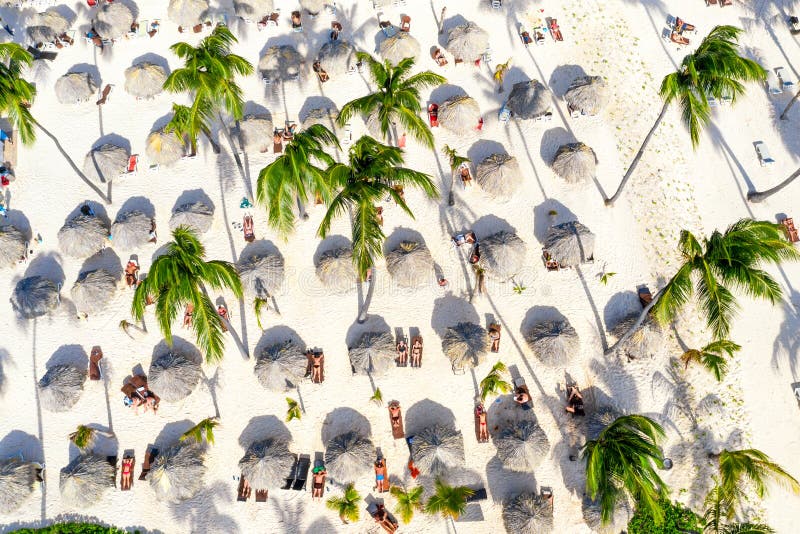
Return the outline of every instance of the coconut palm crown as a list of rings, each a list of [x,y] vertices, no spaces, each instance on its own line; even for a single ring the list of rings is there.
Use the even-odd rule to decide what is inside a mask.
[[[450,486],[438,479],[435,481],[435,490],[434,494],[430,496],[425,506],[425,511],[430,514],[439,514],[454,521],[465,512],[466,508],[467,500],[474,492],[471,488],[464,486]]]
[[[0,43],[0,114],[7,116],[13,127],[17,129],[21,141],[25,144],[32,144],[35,139],[34,125],[35,121],[29,109],[36,95],[36,89],[34,85],[21,77],[23,69],[33,64],[33,56],[20,45],[12,42]]]

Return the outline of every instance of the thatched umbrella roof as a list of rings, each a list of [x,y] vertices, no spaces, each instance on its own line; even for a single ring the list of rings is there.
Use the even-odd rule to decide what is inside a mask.
[[[596,176],[596,170],[597,158],[593,149],[584,143],[577,142],[563,145],[556,152],[552,165],[554,172],[566,181],[570,183],[578,183],[590,180]]]
[[[303,348],[295,342],[287,340],[283,342],[264,347],[257,356],[254,372],[261,385],[266,389],[273,391],[282,392],[297,386],[306,373],[307,359],[303,352]]]
[[[325,43],[320,49],[317,58],[320,63],[320,67],[331,76],[338,76],[345,75],[348,71],[356,62],[355,49],[349,42],[339,39]]]
[[[19,509],[34,490],[36,482],[36,466],[29,462],[23,462],[16,458],[0,459],[0,513],[5,514],[9,514]]]
[[[594,252],[595,236],[587,227],[577,221],[572,221],[552,226],[549,230],[545,240],[544,247],[557,262],[563,267],[577,266],[588,261],[593,258]]]
[[[93,23],[95,31],[102,37],[112,39],[119,39],[125,36],[131,31],[131,27],[134,21],[134,16],[130,8],[125,4],[117,2],[111,3],[104,3]]]
[[[476,100],[466,95],[460,95],[447,100],[439,107],[438,117],[440,126],[448,130],[452,133],[462,136],[470,134],[478,124],[481,117],[480,109]]]
[[[515,83],[505,105],[515,118],[524,120],[537,118],[547,113],[550,109],[552,105],[552,93],[543,84],[536,80],[532,80]]]
[[[475,23],[469,22],[450,29],[448,33],[447,50],[457,59],[468,61],[473,61],[479,58],[484,52],[488,45],[488,33],[479,27]]]
[[[633,514],[632,508],[625,498],[621,495],[616,501],[612,518],[608,523],[603,524],[602,521],[600,504],[585,496],[582,501],[582,515],[587,526],[594,532],[601,534],[617,534],[625,530]]]
[[[334,437],[327,443],[324,458],[326,469],[334,478],[343,483],[355,481],[358,477],[368,472],[372,466],[372,461],[375,456],[375,447],[370,439],[359,435],[355,432],[351,431]]]
[[[501,202],[507,202],[517,193],[522,181],[522,175],[517,159],[510,155],[497,153],[489,156],[479,163],[476,170],[476,179],[480,187],[492,198]]]
[[[242,476],[246,478],[252,488],[259,489],[277,489],[283,487],[293,466],[295,457],[288,447],[288,441],[277,438],[268,438],[251,444],[247,449],[239,464]]]
[[[434,270],[433,259],[430,252],[423,242],[403,241],[393,250],[386,255],[387,268],[394,281],[402,287],[414,288],[426,285],[433,279]]]
[[[273,0],[238,0],[234,2],[234,10],[236,16],[251,19],[256,19],[262,16],[271,14],[274,8]]]
[[[284,265],[284,260],[279,253],[266,253],[264,254],[254,254],[246,258],[242,258],[236,265],[245,293],[263,299],[274,295],[283,283],[285,274]]]
[[[564,96],[565,100],[572,109],[577,110],[587,115],[596,115],[606,104],[608,100],[607,86],[604,80],[601,76],[582,76],[575,79],[571,84]]]
[[[82,272],[71,289],[71,296],[78,312],[92,315],[102,310],[108,303],[112,299],[117,288],[117,279],[111,272],[101,269]]]
[[[301,8],[305,9],[308,13],[316,15],[318,13],[322,10],[325,4],[325,0],[300,0],[300,4]]]
[[[262,151],[271,146],[274,129],[273,124],[268,115],[255,115],[251,114],[245,116],[239,123],[239,127],[240,135],[243,141],[245,149]]]
[[[538,467],[549,451],[550,444],[546,435],[539,425],[535,422],[530,420],[522,420],[514,425],[502,430],[496,441],[497,455],[505,468],[517,471],[527,471],[531,472]]]
[[[508,533],[521,534],[536,534],[553,531],[553,509],[552,502],[539,495],[532,493],[522,493],[503,503],[502,517],[505,528]]]
[[[281,45],[268,48],[261,57],[258,65],[258,69],[262,77],[274,82],[284,81],[291,78],[298,76],[303,62],[303,58],[293,45]]]
[[[69,410],[79,399],[82,393],[87,374],[86,369],[81,369],[73,365],[63,364],[50,367],[38,383],[39,400],[44,408],[53,412],[64,412]]]
[[[166,402],[179,402],[188,396],[198,386],[202,373],[201,365],[195,358],[179,352],[175,348],[153,359],[148,372],[150,389]]]
[[[325,251],[320,255],[317,267],[317,275],[322,282],[327,288],[331,289],[337,293],[343,293],[352,289],[355,285],[357,278],[356,268],[353,264],[353,250],[348,247],[346,248],[339,248]]]
[[[55,41],[59,34],[54,30],[51,27],[38,25],[40,26],[28,26],[26,29],[26,33],[33,44],[43,43],[50,43]]]
[[[208,0],[170,0],[168,7],[168,18],[176,24],[185,28],[192,27],[201,22],[201,18],[206,14],[209,8]]]
[[[70,27],[70,22],[60,13],[54,9],[49,9],[33,16],[30,26],[43,26],[51,28],[57,35],[65,33]]]
[[[394,342],[390,333],[386,332],[365,332],[360,338],[356,346],[349,348],[349,355],[350,361],[356,373],[364,375],[379,376],[384,375],[394,363],[396,356],[396,350]]]
[[[524,242],[515,234],[507,232],[499,232],[480,240],[480,257],[479,264],[485,271],[487,275],[500,280],[507,280],[520,272],[524,267],[526,251]]]
[[[380,55],[386,60],[390,61],[392,64],[396,64],[406,58],[417,58],[420,54],[420,44],[409,32],[401,31],[392,36],[385,39],[380,43],[379,48]]]
[[[123,213],[119,213],[111,227],[111,234],[113,237],[113,243],[115,248],[128,249],[137,249],[150,241],[150,233],[153,221],[152,218],[137,210],[133,210]]]
[[[667,350],[664,332],[658,322],[648,316],[634,333],[623,343],[617,347],[617,353],[625,356],[629,359],[644,359],[657,357]],[[640,312],[634,312],[621,320],[611,329],[611,333],[619,340],[633,325],[639,318]]]
[[[80,102],[86,101],[92,97],[98,89],[97,84],[88,72],[72,72],[66,74],[57,80],[55,84],[55,91],[58,101],[63,104],[74,104]]]
[[[203,478],[206,472],[206,467],[204,463],[205,453],[202,445],[189,441],[184,441],[170,447],[164,451],[159,453],[151,467],[151,471],[148,477],[151,487],[155,493],[157,500],[176,503],[189,499],[198,493],[203,486]]]
[[[487,332],[484,328],[477,324],[469,322],[461,322],[454,326],[448,327],[442,340],[442,349],[453,365],[457,367],[470,368],[478,365],[485,359],[489,346],[489,340]]]
[[[313,125],[318,124],[324,126],[333,132],[337,126],[336,123],[339,113],[335,108],[315,108],[310,110],[302,121],[302,128],[307,129]]]
[[[60,471],[60,486],[61,496],[68,502],[77,507],[89,507],[101,501],[104,493],[115,486],[116,466],[108,462],[107,458],[91,453],[78,456]]]
[[[77,258],[85,258],[100,252],[108,239],[109,231],[105,224],[99,217],[87,215],[81,213],[66,222],[59,231],[57,235],[60,248],[66,255]]]
[[[163,128],[152,132],[147,136],[146,143],[145,152],[149,160],[155,164],[168,166],[174,164],[182,158],[185,152],[184,146],[180,137],[173,132],[166,132]]]
[[[168,225],[173,230],[181,226],[185,226],[198,234],[203,234],[209,230],[213,221],[213,209],[201,201],[197,201],[180,205],[174,209]]]
[[[465,461],[463,437],[460,431],[452,426],[436,425],[425,428],[414,435],[411,445],[411,454],[415,465],[423,475],[438,476],[444,475],[454,468],[463,466]]]
[[[25,256],[27,240],[22,232],[12,225],[0,226],[0,268],[5,267],[12,267],[16,266],[18,261]]]
[[[14,291],[10,300],[14,311],[23,318],[30,319],[45,315],[57,307],[60,302],[59,289],[54,282],[50,280],[37,275],[24,278],[19,281],[16,285]]]
[[[163,91],[163,85],[167,77],[166,70],[160,65],[145,61],[143,61],[129,67],[125,71],[125,91],[138,98],[150,98],[159,94]]]
[[[542,363],[551,367],[563,367],[576,355],[579,349],[579,339],[577,333],[567,319],[555,321],[545,321],[533,325],[524,337],[529,346]]]
[[[127,149],[110,143],[106,143],[90,150],[85,157],[83,169],[85,175],[89,178],[104,183],[112,181],[126,170],[129,158],[129,153]]]

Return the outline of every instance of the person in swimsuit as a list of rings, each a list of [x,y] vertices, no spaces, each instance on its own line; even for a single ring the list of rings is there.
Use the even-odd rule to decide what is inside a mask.
[[[411,356],[411,362],[413,367],[420,367],[421,363],[422,351],[422,344],[418,337],[414,341],[412,345]]]
[[[321,352],[315,352],[311,354],[312,370],[312,383],[322,383],[322,362],[324,357],[324,353],[320,351]]]
[[[500,329],[500,325],[492,324],[489,329],[488,334],[491,340],[491,352],[495,353],[499,352],[500,336],[501,338]]]
[[[133,462],[132,458],[124,458],[122,461],[121,477],[120,486],[123,488],[130,488],[132,483],[132,472]]]
[[[399,428],[401,415],[400,412],[401,410],[399,402],[393,400],[389,405],[390,418],[392,429]]]
[[[530,401],[530,396],[525,391],[520,388],[518,388],[514,397],[515,402],[520,405],[524,405]]]
[[[192,327],[192,320],[194,309],[194,305],[190,303],[187,305],[184,316],[183,323],[183,327]]]
[[[228,331],[226,323],[228,319],[228,314],[227,310],[224,305],[219,305],[217,309],[219,316],[223,319],[222,324],[222,328],[223,332],[227,332]]]
[[[322,499],[324,492],[325,479],[327,473],[323,465],[322,466],[314,469],[313,474],[312,499]]]
[[[398,355],[398,361],[399,365],[404,366],[407,364],[408,351],[408,347],[406,341],[402,338],[397,344],[396,348]]]
[[[376,480],[376,490],[380,493],[388,490],[386,478],[387,474],[387,470],[385,460],[381,458],[375,462],[374,467],[375,474]]]
[[[386,531],[393,533],[397,528],[397,526],[392,520],[385,508],[383,504],[378,504],[377,509],[374,515],[374,518],[377,523],[381,524]]]
[[[483,404],[479,404],[476,408],[476,414],[478,418],[479,424],[479,442],[485,442],[489,440],[488,428],[487,423],[487,414],[484,408]]]
[[[125,276],[126,284],[130,287],[135,287],[137,280],[137,275],[139,268],[137,264],[133,261],[129,261],[126,266],[125,271]]]

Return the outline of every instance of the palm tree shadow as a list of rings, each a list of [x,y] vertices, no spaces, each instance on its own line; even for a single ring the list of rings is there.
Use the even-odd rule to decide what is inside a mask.
[[[233,500],[232,488],[221,482],[216,482],[202,489],[197,495],[188,500],[170,507],[171,512],[174,520],[189,525],[191,532],[199,532],[206,531],[209,525],[214,525],[215,529],[232,534],[240,532],[240,527],[234,518],[223,513],[217,503],[223,504],[222,509],[228,508],[228,503]]]
[[[715,123],[711,122],[708,127],[709,132],[718,147],[718,151],[722,154],[729,168],[732,177],[743,203],[751,218],[755,217],[746,198],[747,193],[755,191],[755,188],[747,172],[727,142],[723,134]],[[741,186],[737,177],[737,171],[744,181],[748,191],[743,191]]]
[[[797,308],[790,303],[784,303],[784,319],[781,324],[779,333],[773,343],[773,347],[772,364],[777,368],[784,357],[788,360],[790,370],[794,381],[798,381],[798,354],[800,354],[800,329],[797,328],[800,323],[800,313],[798,313]],[[800,299],[800,294],[792,290],[790,300],[793,301]]]
[[[42,451],[44,450],[42,409],[38,386],[37,365],[36,359],[37,353],[37,334],[38,318],[33,318],[31,360],[32,362],[34,389],[37,418],[37,427],[39,443]],[[41,504],[40,509],[42,522],[46,519],[47,514],[46,505],[47,504],[46,493],[47,484],[41,484]]]

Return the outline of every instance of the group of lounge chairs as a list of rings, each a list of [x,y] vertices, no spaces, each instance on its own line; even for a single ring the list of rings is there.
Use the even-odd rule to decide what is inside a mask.
[[[545,34],[549,32],[554,41],[558,42],[563,41],[563,36],[559,25],[556,18],[548,18],[545,25],[533,27],[533,34],[522,24],[519,25],[519,35],[522,42],[526,48],[532,43],[539,45],[545,44]]]
[[[119,483],[119,489],[122,491],[129,491],[132,487],[134,480],[134,472],[136,460],[133,451],[125,453],[121,461]],[[151,466],[159,452],[156,448],[151,446],[145,455],[145,459],[138,480],[143,481],[147,479]],[[118,458],[117,456],[107,456],[106,460],[116,471]]]
[[[292,141],[297,130],[297,123],[286,119],[284,128],[275,128],[273,134],[273,153],[278,154],[283,152],[283,141]]]
[[[137,413],[140,406],[144,407],[145,412],[151,410],[156,414],[160,403],[160,399],[148,386],[147,377],[142,374],[136,374],[127,379],[121,389],[124,395],[123,402],[127,407],[133,407]],[[98,356],[102,359],[102,353]]]
[[[666,21],[667,29],[664,35],[669,34],[669,40],[674,43],[685,46],[690,44],[690,40],[685,35],[690,33],[695,34],[696,30],[695,26],[686,22],[679,17],[673,18],[672,16],[668,16]]]
[[[411,367],[418,368],[422,366],[423,344],[422,336],[418,335],[412,336],[410,348],[408,344],[407,338],[403,337],[399,338],[396,345],[397,355],[396,362],[398,367],[407,367],[409,364],[409,359]]]
[[[305,491],[307,486],[308,476],[311,464],[311,459],[309,455],[294,455],[294,460],[291,468],[285,479],[285,483],[281,489],[286,490]],[[319,465],[314,468],[313,475],[314,480],[312,494],[312,498],[321,498],[324,491],[326,473],[323,465],[319,461]],[[242,502],[248,501],[252,495],[253,489],[243,473],[238,478],[237,501]],[[268,498],[268,490],[261,488],[255,488],[255,502],[266,502]]]
[[[402,15],[400,25],[399,27],[393,25],[391,21],[385,16],[383,12],[378,12],[377,15],[380,30],[384,33],[385,37],[389,38],[394,36],[400,31],[409,32],[411,24],[411,17],[407,15]]]

